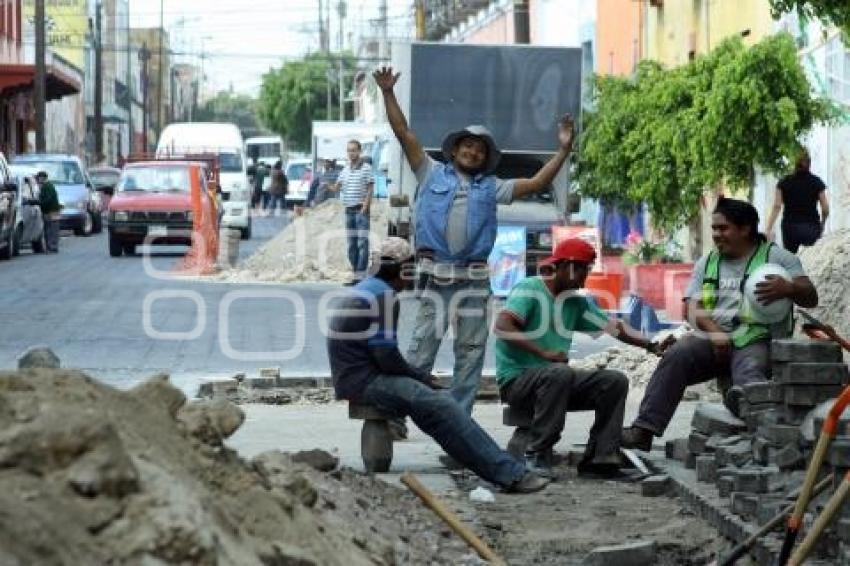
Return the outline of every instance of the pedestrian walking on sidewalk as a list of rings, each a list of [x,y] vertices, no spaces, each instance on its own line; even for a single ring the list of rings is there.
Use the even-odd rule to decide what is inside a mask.
[[[36,176],[36,180],[39,190],[39,202],[44,222],[44,228],[47,253],[58,253],[59,249],[60,229],[60,215],[61,207],[55,187],[52,182],[48,180],[48,174],[44,171],[39,171]]]
[[[526,493],[543,489],[549,481],[540,477],[499,447],[496,443],[448,393],[440,389],[431,375],[408,364],[398,349],[397,332],[400,306],[396,294],[410,287],[413,279],[413,253],[409,244],[401,238],[391,237],[382,242],[379,258],[373,268],[374,275],[365,279],[339,297],[331,306],[328,327],[327,344],[333,382],[337,397],[373,406],[385,413],[402,418],[409,416],[420,429],[434,439],[452,457],[486,480],[496,484],[511,492]]]
[[[620,439],[629,380],[622,372],[608,369],[582,370],[569,367],[568,357],[574,331],[598,336],[605,331],[627,344],[661,355],[668,342],[654,343],[620,321],[610,319],[589,297],[575,293],[583,287],[596,257],[595,248],[581,239],[568,239],[558,245],[551,256],[540,263],[553,269],[550,275],[526,278],[512,289],[496,322],[496,344],[497,380],[502,401],[518,411],[532,414],[531,437],[525,456],[529,468],[543,476],[552,478],[552,449],[560,439],[568,411],[594,410],[595,418],[582,461],[578,465],[579,475],[614,478],[621,476]]]
[[[449,324],[455,326],[454,365],[452,394],[467,413],[471,414],[481,378],[489,326],[488,311],[490,292],[488,258],[495,242],[497,230],[497,204],[506,204],[547,189],[569,156],[573,141],[573,120],[566,115],[559,123],[558,146],[555,155],[533,177],[505,180],[494,176],[501,154],[489,130],[477,124],[448,134],[441,147],[446,163],[435,161],[426,154],[403,114],[393,90],[399,76],[391,68],[383,67],[372,75],[382,93],[388,120],[419,183],[414,206],[416,255],[420,275],[420,295],[414,333],[408,352],[408,359],[412,365],[427,373],[432,370],[436,355]]]
[[[811,246],[823,235],[830,210],[824,182],[810,171],[811,161],[809,154],[805,150],[798,156],[794,173],[783,178],[777,183],[773,206],[770,213],[766,228],[767,239],[774,241],[774,226],[780,211],[783,211],[781,225],[783,247],[795,255],[801,245]],[[820,204],[820,214],[818,214],[818,204]]]
[[[374,178],[371,166],[362,159],[362,148],[360,142],[356,140],[350,140],[347,144],[348,163],[339,174],[334,188],[335,192],[339,192],[342,203],[345,208],[345,227],[347,236],[348,252],[348,258],[354,274],[352,283],[356,283],[365,277],[369,262],[369,246],[370,210],[374,184]]]
[[[786,321],[772,325],[759,323],[742,297],[746,280],[756,269],[768,263],[779,264],[789,273],[791,281],[773,275],[757,285],[755,293],[763,305],[786,298],[807,309],[818,304],[817,290],[805,273],[798,257],[768,241],[758,230],[759,218],[757,210],[748,202],[721,197],[712,216],[712,232],[715,248],[696,262],[691,280],[685,292],[686,318],[697,331],[682,338],[665,353],[650,380],[633,425],[623,431],[623,447],[650,450],[653,435],[662,436],[688,386],[718,378],[726,405],[737,416],[745,384],[766,381],[769,376],[770,344],[772,339],[788,337],[791,330],[790,312]]]

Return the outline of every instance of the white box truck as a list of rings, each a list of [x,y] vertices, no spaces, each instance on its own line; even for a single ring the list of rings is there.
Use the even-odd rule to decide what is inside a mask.
[[[417,42],[399,42],[392,45],[392,66],[401,76],[395,88],[396,95],[412,129],[429,155],[442,161],[440,149],[444,136],[469,124],[482,124],[490,129],[503,154],[496,175],[503,178],[532,176],[557,150],[557,121],[565,112],[580,117],[582,56],[580,48],[543,47],[518,45],[494,46]],[[568,213],[569,168],[564,166],[548,191],[507,205],[499,205],[499,225],[523,225],[526,229],[526,264],[528,273],[536,272],[537,261],[552,252],[552,226],[567,224]],[[397,141],[392,140],[389,157],[390,197],[395,206],[390,212],[390,232],[407,238],[411,233],[411,212],[417,183]]]

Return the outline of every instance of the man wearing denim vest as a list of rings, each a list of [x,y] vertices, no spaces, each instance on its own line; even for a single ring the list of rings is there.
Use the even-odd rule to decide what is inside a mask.
[[[470,126],[449,134],[441,145],[445,163],[430,159],[410,128],[393,92],[398,76],[391,68],[383,67],[373,75],[383,95],[388,120],[419,183],[414,205],[415,247],[421,278],[421,292],[414,332],[407,356],[411,365],[429,373],[432,369],[437,352],[449,324],[455,328],[455,362],[451,392],[463,409],[470,415],[479,386],[489,328],[488,307],[490,292],[487,260],[494,244],[497,230],[497,204],[509,204],[514,200],[547,189],[569,156],[573,139],[573,121],[567,116],[560,121],[559,146],[555,156],[531,178],[503,180],[493,175],[500,159],[500,153],[490,132],[484,126]]]

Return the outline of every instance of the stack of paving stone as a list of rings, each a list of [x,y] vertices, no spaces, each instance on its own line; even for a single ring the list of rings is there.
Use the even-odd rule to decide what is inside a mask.
[[[695,412],[692,423],[692,432],[688,438],[669,441],[666,446],[666,457],[684,462],[685,466],[695,470],[697,482],[715,483],[720,498],[729,498],[729,507],[734,514],[747,521],[764,524],[793,500],[790,493],[802,484],[805,468],[812,454],[813,446],[831,402],[848,382],[848,369],[842,362],[841,349],[833,343],[804,340],[776,340],[771,347],[773,382],[751,384],[744,387],[744,397],[740,406],[741,419],[737,418],[721,404],[700,404]],[[850,560],[850,501],[844,507],[845,511],[819,545],[819,551],[833,557],[843,556],[845,546],[848,550],[846,557]],[[850,467],[850,413],[848,419],[843,421],[826,461],[842,479]],[[804,435],[801,430],[804,420],[814,431]],[[823,500],[809,507],[818,514]]]

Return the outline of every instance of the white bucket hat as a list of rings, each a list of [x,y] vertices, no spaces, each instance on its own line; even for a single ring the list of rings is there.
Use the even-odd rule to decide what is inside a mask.
[[[456,144],[461,138],[472,136],[483,140],[487,147],[487,159],[481,174],[491,174],[497,167],[501,157],[501,153],[497,146],[491,133],[486,127],[479,125],[470,125],[463,129],[448,134],[444,140],[442,146],[442,152],[447,161],[452,162],[452,153]]]

